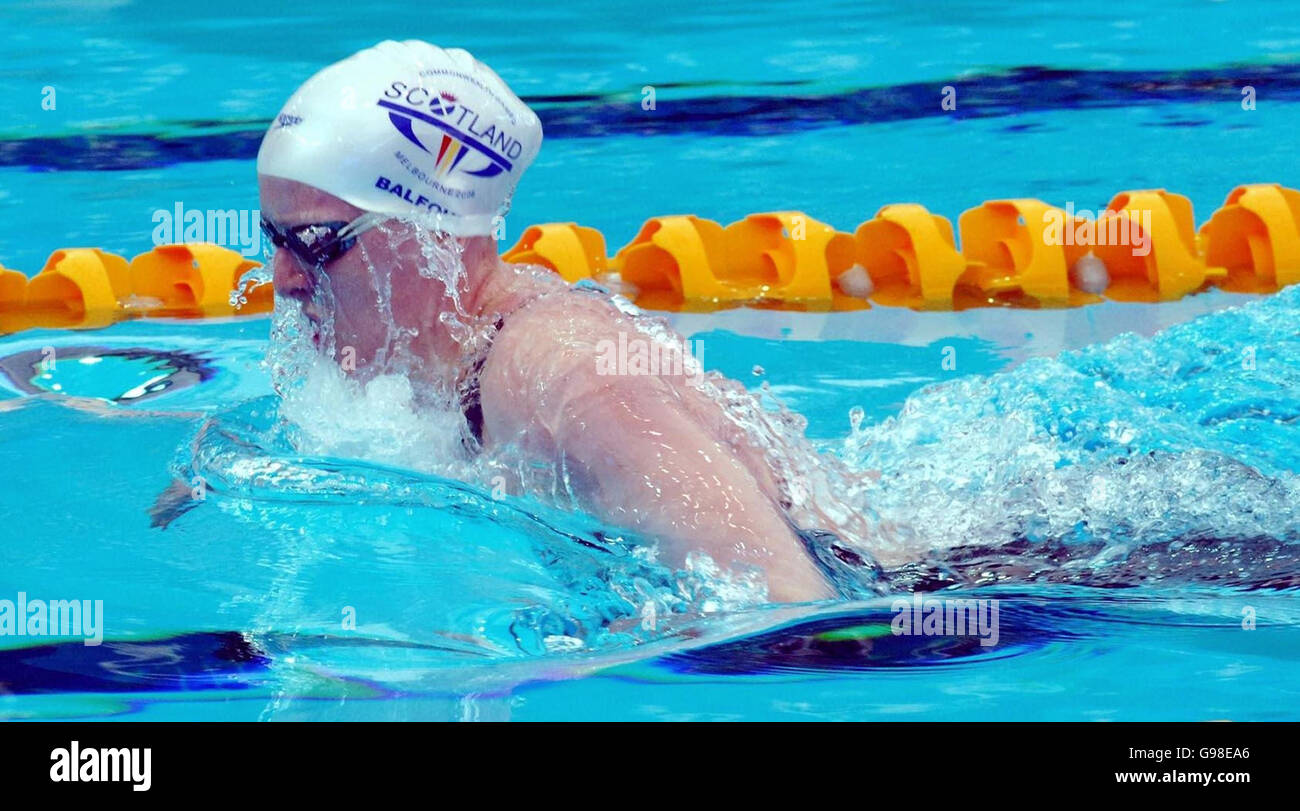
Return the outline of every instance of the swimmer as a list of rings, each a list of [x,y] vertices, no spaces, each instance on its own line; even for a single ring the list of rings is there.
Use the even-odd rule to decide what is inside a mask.
[[[415,361],[407,368],[414,383],[457,392],[472,441],[485,453],[508,446],[528,459],[563,471],[592,513],[658,540],[664,562],[680,567],[695,549],[734,571],[757,566],[765,570],[770,600],[785,602],[827,599],[837,594],[784,507],[789,500],[762,453],[715,398],[698,389],[690,374],[610,374],[601,362],[602,348],[645,334],[632,315],[598,290],[568,285],[555,274],[502,262],[493,233],[518,181],[539,151],[543,134],[537,117],[492,70],[461,49],[441,49],[421,41],[386,41],[318,72],[291,97],[264,137],[257,163],[264,230],[276,247],[272,261],[276,296],[303,309],[319,346],[348,347],[361,377],[401,352]],[[430,244],[458,256],[463,271],[446,279],[428,271]],[[487,335],[486,346],[469,347],[468,334]]]

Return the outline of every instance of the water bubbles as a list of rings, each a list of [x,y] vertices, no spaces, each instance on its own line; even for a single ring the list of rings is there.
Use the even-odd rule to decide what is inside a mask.
[[[579,651],[585,647],[585,643],[582,639],[571,636],[558,635],[548,635],[543,638],[543,644],[547,653],[571,653]]]
[[[865,418],[865,410],[860,406],[853,406],[849,412],[849,419],[852,432],[856,434],[859,430]]]
[[[1172,328],[1148,340],[1131,335],[1055,359],[1035,359],[1006,374],[958,379],[913,393],[899,415],[848,437],[842,454],[853,467],[885,470],[888,485],[863,493],[887,523],[923,528],[917,545],[905,551],[914,556],[971,545],[997,546],[1023,539],[1100,543],[1122,554],[1134,546],[1191,537],[1300,539],[1300,432],[1294,424],[1278,426],[1264,414],[1276,390],[1300,391],[1300,350],[1269,364],[1267,387],[1238,372],[1236,344],[1296,345],[1294,320],[1300,307],[1300,291],[1289,290],[1269,299]],[[1224,409],[1224,402],[1253,405]]]
[[[272,271],[269,263],[256,265],[243,273],[236,282],[229,295],[228,301],[232,308],[239,309],[248,302],[247,296],[251,293],[253,288],[263,284],[272,284]]]

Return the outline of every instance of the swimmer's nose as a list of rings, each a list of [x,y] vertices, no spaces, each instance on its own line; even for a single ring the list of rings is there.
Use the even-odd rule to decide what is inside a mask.
[[[304,302],[311,300],[313,290],[313,280],[285,249],[276,249],[272,257],[273,287],[278,295]]]

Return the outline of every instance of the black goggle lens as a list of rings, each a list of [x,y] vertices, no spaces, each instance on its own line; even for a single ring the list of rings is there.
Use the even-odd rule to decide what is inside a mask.
[[[320,270],[352,248],[356,242],[356,236],[340,239],[337,234],[349,223],[342,221],[305,224],[282,229],[264,218],[260,221],[262,230],[275,247],[287,249],[305,265]]]

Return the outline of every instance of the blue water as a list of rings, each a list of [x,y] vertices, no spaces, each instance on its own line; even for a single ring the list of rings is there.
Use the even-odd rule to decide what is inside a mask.
[[[919,564],[887,573],[892,591],[945,586],[1001,601],[1001,642],[989,649],[961,640],[828,633],[889,623],[890,600],[797,607],[731,607],[716,583],[646,563],[626,536],[587,517],[416,471],[294,453],[281,433],[265,367],[268,321],[134,322],[92,332],[36,331],[0,337],[0,355],[84,346],[97,362],[63,361],[37,394],[0,380],[0,593],[104,600],[107,644],[97,648],[0,636],[0,718],[272,719],[339,718],[1297,719],[1300,506],[1299,292],[1260,300],[1214,292],[1166,306],[1108,304],[1067,312],[773,314],[744,311],[676,320],[706,347],[705,364],[801,414],[818,449],[880,474],[869,507],[934,547]],[[420,16],[402,4],[323,4],[266,14],[265,4],[179,11],[142,3],[4,5],[0,81],[0,264],[33,273],[55,247],[95,244],[130,256],[149,248],[155,209],[257,207],[251,156],[262,128],[290,91],[316,67],[384,37],[419,37],[472,49],[540,110],[549,138],[514,202],[509,241],[531,222],[573,220],[601,228],[615,248],[652,214],[689,211],[725,222],[756,210],[798,208],[847,230],[888,202],[917,201],[950,218],[989,197],[1030,196],[1097,209],[1120,189],[1162,186],[1190,196],[1202,222],[1236,183],[1269,180],[1300,187],[1288,135],[1300,124],[1300,24],[1278,7],[1160,3],[1114,15],[1065,4],[1018,6],[817,3],[759,10],[743,4],[509,6],[481,4]],[[214,485],[205,500],[152,527],[160,493],[195,474]],[[113,400],[174,370],[168,360],[200,358],[203,379],[131,400]],[[958,86],[958,116],[937,114],[942,85]],[[658,110],[638,121],[643,86],[657,87]],[[1258,109],[1242,110],[1239,84],[1259,86]],[[661,607],[653,629],[640,621],[646,600]],[[56,110],[40,109],[45,85],[58,89]]]

